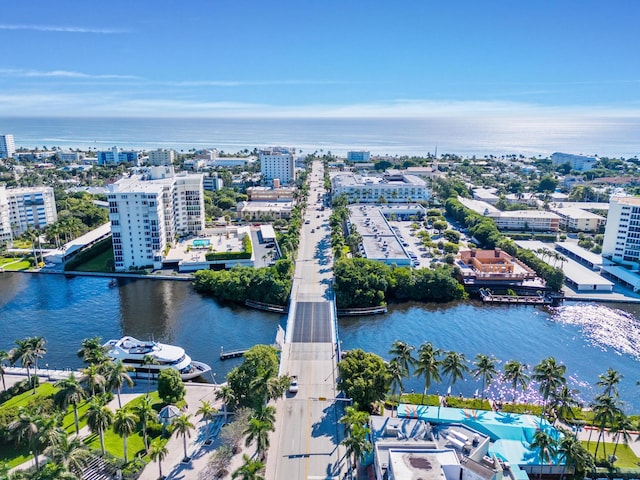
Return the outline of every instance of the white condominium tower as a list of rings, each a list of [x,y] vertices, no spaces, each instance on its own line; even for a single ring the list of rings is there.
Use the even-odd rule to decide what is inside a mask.
[[[611,197],[602,249],[602,255],[618,263],[629,265],[635,268],[640,267],[640,197],[615,197]]]
[[[204,230],[204,207],[203,174],[175,174],[172,166],[158,166],[149,168],[149,173],[142,175],[134,175],[124,178],[109,186],[108,197],[116,272],[149,266],[160,268],[162,264],[163,252],[167,246],[172,246],[177,236],[192,234],[201,235]]]
[[[294,181],[295,177],[294,162],[293,153],[288,149],[277,147],[266,150],[259,151],[259,159],[261,163],[261,172],[263,176],[263,180],[268,184],[272,185],[274,180],[278,179],[280,184],[287,185]]]
[[[16,151],[15,147],[14,138],[10,133],[5,135],[0,135],[0,159],[5,158],[9,158],[13,157]]]
[[[9,244],[12,240],[12,235],[8,201],[5,185],[0,185],[0,245]]]
[[[4,229],[3,225],[7,210],[9,219],[10,228],[13,238],[21,235],[26,231],[32,228],[41,229],[57,220],[57,213],[54,192],[52,187],[28,187],[7,189],[3,186],[0,186],[0,236],[2,238]],[[6,204],[6,208],[2,206]]]
[[[172,165],[175,159],[175,154],[174,150],[158,149],[149,152],[148,157],[149,164],[157,166],[168,165]]]

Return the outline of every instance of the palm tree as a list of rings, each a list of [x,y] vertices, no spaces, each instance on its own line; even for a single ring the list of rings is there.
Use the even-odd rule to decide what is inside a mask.
[[[31,377],[30,368],[35,362],[34,352],[28,338],[23,340],[15,340],[17,347],[10,351],[10,362],[12,366],[19,361],[24,369],[26,367],[29,385],[31,383]]]
[[[567,385],[563,385],[561,388],[551,394],[551,409],[555,415],[555,419],[566,423],[567,420],[571,420],[575,418],[574,408],[580,406],[580,402],[576,400],[575,396],[580,392],[575,389],[570,389]]]
[[[74,474],[75,478],[80,478],[82,474],[82,470],[88,465],[92,456],[87,446],[78,438],[70,440],[65,436],[61,444],[49,446],[43,453],[56,464],[64,466],[65,469]]]
[[[274,424],[276,419],[275,418],[276,411],[275,407],[271,405],[262,406],[258,409],[253,411],[251,417]]]
[[[622,412],[618,405],[618,401],[613,397],[601,394],[596,396],[594,404],[592,404],[592,408],[594,415],[594,422],[598,425],[599,433],[594,454],[596,460],[600,443],[603,439],[605,430],[608,425],[613,425],[614,421],[622,414]],[[603,451],[604,457],[606,460],[606,446],[603,441]]]
[[[415,350],[413,346],[399,340],[394,341],[390,350],[389,349],[389,354],[392,355],[392,360],[396,360],[399,365],[408,373],[415,362],[415,360],[412,355],[412,351]]]
[[[580,472],[584,472],[588,462],[584,460],[592,455],[585,449],[575,435],[568,431],[563,430],[563,435],[557,445],[557,453],[562,461],[564,462],[562,477],[563,479],[566,472],[569,467],[574,467],[574,474],[577,478],[581,478],[576,475]]]
[[[234,479],[239,478],[242,480],[265,480],[262,474],[265,468],[265,464],[259,460],[254,460],[250,458],[247,454],[243,454],[243,464],[235,471],[233,473],[231,478]]]
[[[533,441],[530,445],[530,449],[538,448],[538,457],[540,461],[540,479],[542,476],[542,467],[545,462],[550,463],[552,458],[556,455],[556,443],[554,438],[545,431],[539,428],[534,435]]]
[[[398,389],[401,393],[403,389],[402,379],[407,376],[407,372],[404,368],[399,362],[397,358],[393,358],[387,366],[387,370],[390,381],[393,397]],[[393,415],[393,406],[392,408],[392,417]]]
[[[8,425],[8,431],[12,437],[16,439],[16,443],[27,443],[30,451],[33,452],[36,470],[39,470],[39,463],[38,459],[39,453],[39,445],[38,438],[40,433],[40,426],[42,418],[40,415],[30,412],[23,407],[19,407],[18,414],[15,420]]]
[[[114,415],[111,409],[107,406],[99,399],[94,397],[90,401],[89,407],[86,413],[87,425],[92,433],[96,433],[99,435],[102,453],[103,457],[105,453],[104,438],[104,433],[113,423],[114,419]]]
[[[251,418],[244,433],[247,437],[244,445],[248,447],[255,439],[256,445],[256,452],[263,461],[266,453],[270,445],[269,436],[269,432],[275,431],[273,422],[266,420],[261,420],[257,418]]]
[[[210,433],[209,428],[209,421],[214,419],[217,413],[218,413],[217,409],[212,406],[210,402],[201,399],[201,404],[199,408],[195,413],[202,416],[202,418],[205,422],[206,437],[205,444],[210,445],[211,441],[209,437]]]
[[[513,393],[513,399],[514,401],[518,385],[520,385],[523,391],[527,388],[529,377],[526,372],[528,368],[528,366],[515,360],[510,360],[505,363],[503,371],[503,376],[505,380],[511,382]]]
[[[617,398],[619,395],[617,388],[618,383],[619,384],[623,377],[620,373],[613,369],[609,368],[606,373],[599,375],[599,379],[596,383],[598,387],[603,387],[603,394],[607,396],[614,396]]]
[[[482,380],[482,392],[481,399],[484,400],[485,387],[491,384],[491,382],[497,374],[496,363],[496,359],[483,354],[476,355],[474,364],[476,368],[472,370],[472,375],[476,378],[480,377]]]
[[[365,453],[370,453],[372,446],[367,437],[370,432],[368,427],[357,424],[353,426],[353,427],[349,436],[343,439],[342,444],[346,447],[347,453],[347,458],[352,456],[353,460],[352,464],[354,468],[357,468],[358,459],[362,457]]]
[[[143,442],[145,447],[145,451],[148,451],[149,447],[147,432],[147,426],[150,421],[154,421],[159,417],[154,409],[152,401],[150,397],[145,395],[134,407],[133,411],[138,418],[142,428],[143,436]]]
[[[359,425],[363,427],[367,425],[369,420],[369,413],[362,411],[358,410],[356,406],[350,406],[345,407],[345,414],[339,419],[339,423],[344,424],[345,426],[345,436],[349,435],[355,425]]]
[[[121,399],[120,395],[122,386],[126,383],[130,388],[134,383],[133,381],[127,372],[131,370],[129,367],[124,365],[121,360],[114,362],[110,362],[107,368],[107,376],[106,374],[108,388],[113,392],[114,388],[117,392],[118,402],[119,408],[122,408]]]
[[[86,364],[99,364],[104,362],[107,358],[99,336],[96,336],[84,339],[81,343],[81,348],[77,352],[77,356],[83,360]]]
[[[228,411],[233,409],[237,401],[235,393],[232,387],[227,384],[222,386],[217,390],[215,394],[215,398],[223,401],[224,411],[224,421],[226,425],[227,419]]]
[[[431,385],[432,382],[441,382],[440,371],[441,362],[438,358],[442,353],[442,351],[433,347],[432,343],[426,342],[419,347],[418,352],[418,357],[416,361],[415,375],[419,377],[424,376],[425,382],[423,393],[422,403],[424,403],[426,394]]]
[[[44,337],[34,336],[36,337],[30,337],[26,340],[29,342],[31,349],[33,353],[34,363],[34,375],[37,376],[38,363],[38,359],[43,357],[47,350],[45,346],[46,345],[46,341]],[[35,383],[34,385],[34,393],[35,391]]]
[[[150,366],[153,365],[159,365],[159,361],[157,359],[154,355],[145,354],[143,357],[142,361],[142,365],[148,367],[147,370],[147,376],[148,380],[147,385],[147,393],[148,395],[150,389],[151,375],[151,370]]]
[[[631,439],[630,431],[634,429],[633,423],[628,416],[621,412],[610,431],[611,434],[614,434],[615,440],[615,444],[613,454],[615,456],[619,442],[620,438],[622,438],[624,444],[627,445]]]
[[[162,472],[162,467],[161,463],[166,457],[170,453],[166,445],[166,441],[159,439],[157,439],[152,442],[150,446],[149,455],[152,461],[156,461],[158,463],[159,471],[159,479],[164,479]]]
[[[115,413],[113,425],[113,429],[115,433],[123,438],[124,460],[125,464],[128,463],[127,438],[130,435],[135,431],[136,423],[138,420],[134,413],[126,409],[120,408]]]
[[[8,352],[4,350],[0,350],[0,376],[2,380],[3,388],[3,390],[6,390],[5,378],[4,376],[6,372],[4,368],[5,367],[4,362],[9,360],[10,356]]]
[[[85,397],[85,392],[80,383],[76,378],[74,373],[72,372],[67,379],[61,379],[54,384],[55,387],[61,389],[54,395],[54,401],[57,406],[66,411],[70,404],[73,407],[76,435],[79,435],[78,405]]]
[[[447,351],[442,363],[442,372],[446,375],[450,375],[450,387],[455,384],[458,379],[462,379],[465,373],[469,371],[465,354],[453,351]]]
[[[97,387],[103,390],[106,384],[106,380],[105,376],[101,373],[101,369],[95,364],[90,364],[89,366],[81,370],[82,376],[81,381],[87,388],[91,390],[91,397],[95,396]]]
[[[566,384],[565,371],[566,373],[566,366],[557,363],[554,357],[548,357],[535,366],[534,369],[533,379],[539,383],[538,388],[543,397],[543,407],[541,417],[544,415],[548,399],[552,392],[556,391],[561,386]]]
[[[187,453],[187,446],[186,439],[191,436],[190,432],[195,427],[190,421],[191,415],[182,414],[174,420],[173,424],[174,428],[178,435],[183,437],[184,457],[184,461],[190,461]]]

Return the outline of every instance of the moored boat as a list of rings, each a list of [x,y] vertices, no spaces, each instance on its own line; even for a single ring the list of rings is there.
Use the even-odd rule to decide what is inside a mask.
[[[131,368],[136,378],[157,378],[160,371],[170,367],[179,371],[183,380],[192,380],[211,371],[211,367],[203,362],[193,361],[183,348],[177,346],[151,341],[142,341],[130,336],[126,336],[119,339],[109,340],[104,346],[107,356],[115,360],[121,360],[123,364]]]

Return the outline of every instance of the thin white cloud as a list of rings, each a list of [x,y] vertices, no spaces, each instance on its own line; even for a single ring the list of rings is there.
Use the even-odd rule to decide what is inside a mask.
[[[0,30],[23,30],[47,32],[79,33],[111,34],[117,34],[128,33],[128,30],[107,28],[97,28],[85,27],[67,26],[45,25],[21,24],[0,24]]]
[[[82,72],[63,70],[41,71],[35,70],[13,69],[0,69],[0,76],[32,78],[58,78],[81,79],[114,79],[137,80],[142,80],[142,77],[132,76],[133,75],[110,74],[91,74]]]
[[[335,81],[331,80],[299,80],[292,79],[288,80],[276,80],[254,81],[232,80],[227,81],[223,80],[211,80],[179,81],[152,82],[159,85],[181,87],[204,87],[208,86],[217,87],[230,87],[253,86],[308,85],[334,85],[345,84],[346,82]]]

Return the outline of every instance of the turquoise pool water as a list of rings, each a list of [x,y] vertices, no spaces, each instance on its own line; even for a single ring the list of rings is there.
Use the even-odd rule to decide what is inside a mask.
[[[194,247],[206,247],[210,246],[210,240],[208,239],[194,239],[192,243]]]

